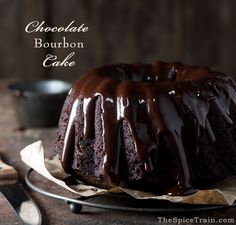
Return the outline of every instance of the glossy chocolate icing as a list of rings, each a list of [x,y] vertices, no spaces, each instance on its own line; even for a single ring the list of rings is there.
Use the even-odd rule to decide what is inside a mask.
[[[159,61],[152,64],[117,64],[101,67],[93,70],[81,77],[69,94],[72,105],[64,138],[60,137],[64,143],[61,160],[64,170],[69,173],[71,170],[71,163],[73,155],[75,142],[75,126],[76,110],[78,106],[78,99],[82,97],[83,101],[84,127],[83,133],[86,138],[94,138],[95,132],[94,122],[96,101],[99,95],[102,101],[103,140],[105,153],[104,162],[104,172],[112,185],[119,185],[120,180],[119,169],[120,164],[119,159],[121,146],[120,139],[120,132],[122,120],[127,121],[132,134],[133,140],[137,154],[138,160],[142,162],[146,173],[152,173],[155,167],[155,163],[151,157],[151,153],[158,150],[161,135],[165,134],[171,139],[179,157],[180,167],[176,179],[178,184],[165,193],[176,195],[182,195],[191,192],[192,184],[191,175],[182,136],[182,130],[184,125],[183,120],[188,113],[192,113],[194,117],[195,135],[195,150],[197,155],[201,150],[199,144],[201,127],[206,130],[211,141],[215,143],[215,136],[207,117],[210,108],[210,104],[214,104],[229,125],[233,123],[229,115],[229,108],[232,101],[236,105],[236,87],[234,82],[230,77],[218,72],[212,71],[204,67],[190,66],[186,66],[179,63],[166,63]],[[183,105],[183,109],[178,108],[179,105]]]

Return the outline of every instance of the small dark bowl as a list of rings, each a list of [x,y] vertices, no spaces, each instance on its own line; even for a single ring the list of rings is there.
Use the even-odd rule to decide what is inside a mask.
[[[19,123],[21,129],[32,127],[52,127],[57,126],[62,107],[68,92],[71,87],[70,83],[58,80],[37,80],[33,81],[22,81],[13,83],[8,86],[9,90],[13,93],[13,98],[14,106]]]

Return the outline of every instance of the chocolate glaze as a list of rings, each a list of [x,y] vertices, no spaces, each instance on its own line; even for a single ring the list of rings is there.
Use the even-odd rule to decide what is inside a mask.
[[[191,173],[182,139],[182,129],[184,125],[183,120],[187,113],[192,113],[194,117],[195,131],[195,150],[197,155],[201,150],[199,145],[199,141],[201,134],[201,128],[205,128],[211,141],[216,140],[207,116],[211,104],[215,104],[228,125],[232,124],[232,120],[229,116],[229,108],[232,101],[236,105],[236,85],[230,77],[218,72],[211,71],[207,68],[192,66],[186,66],[179,63],[166,63],[158,61],[152,64],[120,64],[110,65],[95,69],[84,75],[75,85],[69,94],[72,104],[70,115],[64,138],[60,137],[64,143],[61,160],[62,165],[66,172],[70,172],[75,142],[74,122],[76,115],[76,109],[78,104],[78,100],[82,95],[83,102],[84,124],[84,136],[88,138],[93,138],[95,134],[94,127],[95,104],[99,95],[102,100],[103,144],[105,153],[104,168],[104,172],[112,185],[119,185],[120,180],[119,169],[119,159],[121,146],[120,137],[120,132],[122,120],[127,121],[131,131],[137,154],[138,160],[142,162],[146,173],[152,173],[155,166],[151,157],[152,151],[158,151],[160,138],[164,134],[168,135],[175,147],[179,157],[180,167],[178,173],[176,186],[167,191],[168,194],[179,195],[190,193],[192,188]],[[186,110],[182,110],[177,107],[177,102],[182,104]]]

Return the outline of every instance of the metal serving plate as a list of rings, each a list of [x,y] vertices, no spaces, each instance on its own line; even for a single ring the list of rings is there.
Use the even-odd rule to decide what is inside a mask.
[[[235,207],[236,203],[230,206],[222,205],[199,205],[178,203],[174,203],[164,200],[137,200],[126,194],[108,194],[90,197],[71,198],[63,195],[54,193],[41,189],[39,186],[32,183],[30,176],[34,169],[30,169],[25,176],[25,180],[28,186],[33,190],[46,196],[60,200],[64,201],[69,205],[71,209],[74,213],[78,213],[82,210],[82,206],[94,207],[104,209],[124,211],[134,212],[153,213],[171,213],[196,212],[226,208]]]

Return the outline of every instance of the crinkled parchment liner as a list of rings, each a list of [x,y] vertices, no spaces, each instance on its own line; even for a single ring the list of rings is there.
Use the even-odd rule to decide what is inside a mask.
[[[172,202],[184,203],[199,204],[205,204],[228,205],[232,205],[236,199],[236,176],[227,179],[215,185],[208,190],[200,190],[192,195],[184,196],[178,196],[176,197],[164,195],[158,196],[153,193],[139,191],[116,187],[109,190],[101,189],[95,187],[82,184],[67,186],[63,180],[65,178],[70,176],[64,172],[61,166],[59,159],[55,157],[52,159],[44,159],[44,151],[41,140],[24,148],[20,153],[22,158],[23,162],[43,176],[53,182],[68,190],[81,196],[91,196],[101,194],[108,192],[124,192],[132,196],[137,199],[147,199],[168,200]]]

